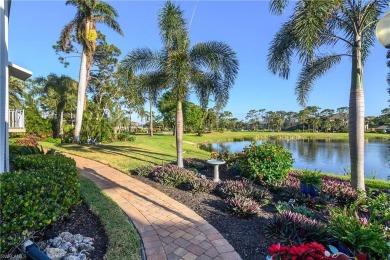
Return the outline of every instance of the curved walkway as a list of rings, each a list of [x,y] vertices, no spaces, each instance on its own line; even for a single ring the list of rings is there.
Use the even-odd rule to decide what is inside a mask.
[[[131,219],[141,236],[148,260],[181,259],[233,259],[231,260],[241,259],[239,255],[223,236],[212,226],[200,216],[184,205],[178,202],[159,191],[119,171],[101,163],[91,160],[73,155],[66,154],[71,158],[75,159],[78,169],[88,178],[95,182],[110,198],[114,200]]]

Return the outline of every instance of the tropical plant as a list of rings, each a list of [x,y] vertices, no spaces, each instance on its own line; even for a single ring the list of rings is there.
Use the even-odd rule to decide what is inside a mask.
[[[324,226],[319,222],[309,218],[301,214],[288,211],[283,211],[276,215],[266,227],[266,236],[271,237],[275,237],[279,239],[283,242],[292,244],[297,243],[301,243],[311,241],[317,241],[321,236],[321,230]]]
[[[257,145],[253,142],[250,146],[244,148],[242,152],[242,156],[238,157],[238,164],[241,172],[247,177],[253,181],[261,182],[270,185],[274,185],[274,182],[281,181],[287,177],[288,171],[292,168],[293,160],[291,152],[284,148],[276,145],[267,144]]]
[[[341,242],[343,246],[355,253],[359,252],[367,254],[371,259],[387,259],[390,254],[390,248],[387,243],[389,242],[386,236],[384,223],[390,220],[390,215],[389,213],[379,216],[379,212],[375,211],[368,217],[359,215],[358,208],[360,203],[359,201],[343,209],[335,208],[331,209],[331,217],[329,222],[326,227],[327,233]]]
[[[351,166],[351,181],[353,189],[365,190],[364,177],[364,95],[362,82],[363,78],[363,66],[369,55],[370,47],[374,45],[375,33],[375,25],[383,10],[387,9],[388,0],[335,0],[323,1],[301,0],[296,2],[294,12],[281,28],[273,40],[269,49],[268,64],[270,70],[281,77],[287,79],[290,74],[291,58],[295,51],[298,55],[299,60],[303,65],[295,90],[299,103],[305,106],[309,94],[313,87],[314,80],[321,76],[332,67],[340,62],[342,57],[350,58],[352,67],[349,109],[349,135]],[[281,15],[291,1],[286,0],[271,0],[269,9],[276,14]],[[346,48],[344,53],[327,53],[321,47],[334,49],[340,43]]]
[[[191,88],[194,90],[201,102],[201,107],[206,107],[211,94],[214,95],[216,104],[222,107],[227,102],[229,95],[229,91],[235,80],[238,69],[238,61],[234,52],[227,44],[220,42],[213,42],[199,43],[190,48],[188,30],[184,19],[182,10],[176,5],[170,1],[167,1],[161,10],[159,16],[160,35],[164,46],[161,51],[154,52],[147,48],[137,49],[129,53],[122,61],[122,66],[132,71],[151,71],[160,81],[159,85],[172,91],[176,105],[176,133],[177,165],[183,168],[183,113],[182,104],[187,98]]]
[[[97,0],[90,0],[86,1],[82,0],[67,0],[66,5],[76,6],[77,10],[75,17],[65,26],[60,35],[59,44],[60,50],[69,53],[75,50],[72,41],[73,40],[83,47],[82,48],[80,69],[79,76],[78,95],[76,117],[74,137],[73,142],[78,143],[80,140],[80,135],[82,124],[83,115],[86,92],[87,83],[89,79],[90,69],[96,48],[96,40],[97,36],[96,27],[96,23],[103,23],[115,31],[123,35],[121,28],[115,19],[118,17],[117,11],[107,3]]]
[[[240,215],[239,216],[244,218],[257,214],[260,208],[256,201],[243,195],[237,194],[235,196],[226,198],[225,202],[229,210],[236,214]]]
[[[37,78],[36,81],[38,84],[42,85],[42,94],[41,99],[44,106],[50,106],[49,102],[53,103],[56,110],[56,122],[57,124],[55,137],[57,138],[63,135],[63,131],[62,126],[63,124],[64,110],[67,105],[71,105],[75,98],[77,86],[77,82],[71,78],[67,76],[63,75],[59,76],[51,72],[46,78],[42,77]]]

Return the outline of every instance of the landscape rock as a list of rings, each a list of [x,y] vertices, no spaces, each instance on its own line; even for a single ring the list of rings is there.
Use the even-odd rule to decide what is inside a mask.
[[[61,260],[61,258],[65,256],[68,253],[65,250],[57,248],[47,248],[45,251],[46,255],[53,260]]]
[[[55,237],[46,241],[41,241],[36,244],[47,256],[53,260],[86,260],[91,251],[95,249],[93,246],[93,239],[89,237],[85,237],[80,234],[73,235],[69,232],[61,232],[58,237]]]

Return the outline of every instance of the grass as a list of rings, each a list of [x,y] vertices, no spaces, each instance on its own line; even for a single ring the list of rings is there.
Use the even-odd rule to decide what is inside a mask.
[[[99,145],[86,145],[64,144],[59,145],[51,143],[40,142],[46,148],[52,148],[98,161],[117,169],[123,172],[128,173],[139,166],[172,162],[176,161],[175,137],[170,135],[156,135],[152,137],[145,135],[137,135],[135,142],[117,142]],[[226,132],[224,133],[214,132],[200,136],[193,134],[185,134],[183,146],[185,158],[193,158],[208,159],[211,153],[198,149],[197,144],[210,142],[223,141],[262,139],[272,138],[295,139],[303,138],[318,139],[347,139],[349,134],[343,133],[289,133],[283,132],[279,133],[273,132]],[[390,139],[390,134],[375,134],[367,133],[365,138],[372,139]],[[367,179],[366,184],[370,186],[381,182],[376,180]],[[390,182],[382,182],[390,188]]]
[[[130,225],[129,220],[121,210],[119,206],[109,198],[103,194],[101,190],[91,181],[85,177],[80,177],[80,186],[81,196],[86,203],[88,204],[91,211],[98,216],[103,226],[108,237],[108,245],[107,252],[104,259],[111,260],[115,260],[130,259],[134,260],[141,259],[140,242],[137,234],[134,228]]]

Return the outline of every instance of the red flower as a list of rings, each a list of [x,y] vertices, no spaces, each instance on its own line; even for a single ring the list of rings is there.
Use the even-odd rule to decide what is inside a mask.
[[[279,242],[278,244],[274,244],[269,247],[268,249],[270,253],[271,256],[276,255],[274,254],[281,256],[287,254],[289,249],[287,246],[281,246]]]
[[[267,161],[270,161],[271,159],[270,155],[269,157],[268,155],[266,158]]]
[[[257,174],[259,175],[257,175],[259,179],[262,179],[263,177],[264,176],[260,173]]]

